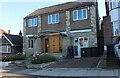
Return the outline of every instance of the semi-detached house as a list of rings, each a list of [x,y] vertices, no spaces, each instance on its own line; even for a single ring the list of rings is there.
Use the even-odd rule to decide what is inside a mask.
[[[69,2],[52,6],[39,9],[31,13],[25,17],[24,18],[24,23],[23,30],[24,32],[23,47],[24,45],[23,50],[25,52],[32,53],[36,52],[47,53],[55,55],[62,56],[66,57],[69,53],[68,50],[68,46],[76,46],[76,48],[74,50],[75,54],[74,52],[75,57],[82,57],[87,55],[90,56],[97,56],[100,54],[102,54],[97,50],[99,50],[98,45],[99,47],[99,41],[98,37],[99,31],[99,27],[98,23],[99,21],[98,17],[99,17],[98,11],[98,7],[97,2],[79,2],[75,1],[73,2]]]

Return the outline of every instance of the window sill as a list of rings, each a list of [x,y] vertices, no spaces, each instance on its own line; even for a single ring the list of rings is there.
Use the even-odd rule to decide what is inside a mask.
[[[89,19],[87,18],[83,18],[85,19],[82,19],[78,20],[80,19],[76,20],[71,20],[74,22],[85,20]]]
[[[32,48],[27,48],[30,49],[34,49]]]
[[[59,22],[57,23],[48,23],[48,25],[59,24],[61,24]]]

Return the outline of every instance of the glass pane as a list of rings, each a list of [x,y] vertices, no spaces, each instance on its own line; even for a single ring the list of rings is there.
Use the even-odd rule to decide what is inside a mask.
[[[113,32],[114,34],[112,35],[117,36],[119,35],[119,22],[118,21],[114,21],[113,24]]]
[[[84,46],[87,47],[88,45],[88,38],[86,36],[84,39]]]
[[[29,45],[28,43],[30,49],[30,39],[29,41]]]
[[[82,19],[82,10],[78,10],[78,18],[79,20]]]
[[[59,21],[59,14],[56,14],[56,23],[60,22]]]
[[[83,46],[83,38],[80,38],[80,46]]]
[[[8,52],[11,52],[11,49],[9,45],[8,48]]]
[[[49,14],[48,19],[48,24],[52,23],[51,22],[51,16]]]
[[[79,11],[75,10],[73,12],[73,20],[77,20],[77,12]]]
[[[7,52],[7,46],[2,46],[2,52],[5,53]]]
[[[37,18],[34,18],[34,26],[37,26]]]
[[[55,23],[55,14],[53,14],[52,17],[52,23]]]
[[[87,10],[84,9],[83,12],[83,18],[87,18]]]
[[[31,40],[31,48],[33,48],[33,40]]]

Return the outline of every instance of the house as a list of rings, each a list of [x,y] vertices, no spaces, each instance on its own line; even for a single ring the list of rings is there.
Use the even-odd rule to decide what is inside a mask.
[[[105,4],[106,6],[106,12],[107,16],[105,16],[103,20],[104,20],[104,36],[105,38],[104,39],[105,45],[114,44],[116,43],[116,40],[119,35],[120,37],[120,30],[119,32],[120,28],[120,1],[116,0],[106,0]]]
[[[37,52],[53,54],[54,55],[62,56],[66,57],[69,54],[68,49],[69,46],[75,46],[74,50],[75,54],[74,52],[75,57],[82,57],[87,55],[90,56],[99,56],[97,55],[102,54],[98,49],[98,42],[99,34],[98,36],[99,30],[99,21],[98,17],[99,17],[98,11],[98,7],[97,2],[85,2],[75,1],[73,2],[69,2],[52,6],[39,9],[31,13],[25,17],[24,18],[23,31],[24,35],[23,40],[23,51],[25,52],[32,53],[37,51]]]
[[[0,39],[0,54],[5,55],[15,54],[19,52],[22,52],[23,46],[23,39],[21,31],[20,31],[19,35],[15,35],[3,33]]]

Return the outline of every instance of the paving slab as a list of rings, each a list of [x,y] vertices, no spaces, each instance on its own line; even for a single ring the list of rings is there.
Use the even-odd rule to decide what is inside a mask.
[[[24,70],[23,70],[15,72],[15,73],[22,74],[29,74],[37,71],[39,70],[33,69],[26,69]]]
[[[102,71],[101,69],[99,76],[115,76],[115,74],[113,70],[107,70],[103,69]]]
[[[98,76],[99,75],[101,70],[97,69],[93,69],[95,70],[87,70],[86,74],[83,76]]]

